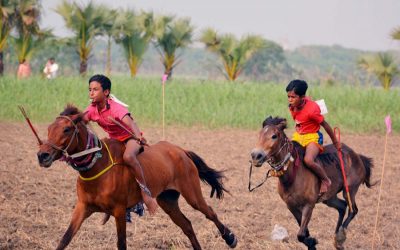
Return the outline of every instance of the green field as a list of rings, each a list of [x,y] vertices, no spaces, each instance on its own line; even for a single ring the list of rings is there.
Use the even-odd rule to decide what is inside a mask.
[[[286,83],[279,84],[269,83],[233,83],[222,81],[208,81],[181,79],[177,78],[167,83],[165,90],[165,112],[167,125],[198,126],[213,128],[227,127],[252,129],[260,127],[263,120],[267,115],[280,116],[289,119],[289,126],[293,126],[287,107],[287,102],[285,89]],[[385,128],[383,120],[388,113],[392,116],[393,129],[396,133],[400,132],[400,92],[398,88],[387,92],[379,88],[370,88],[343,86],[316,86],[311,83],[308,93],[315,100],[324,98],[330,112],[325,117],[332,127],[339,126],[342,131],[358,133],[370,133],[383,132]],[[34,123],[51,121],[61,112],[67,103],[73,103],[83,110],[89,103],[87,78],[71,77],[61,77],[53,81],[37,78],[26,80],[17,80],[12,77],[1,77],[0,82],[0,121],[24,121],[16,105],[23,105]],[[161,126],[162,98],[162,87],[158,78],[144,78],[112,77],[112,93],[129,105],[129,109],[141,125]]]

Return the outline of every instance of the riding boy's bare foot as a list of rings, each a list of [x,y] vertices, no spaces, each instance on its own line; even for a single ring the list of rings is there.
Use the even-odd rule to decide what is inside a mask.
[[[144,195],[143,198],[145,204],[150,214],[151,215],[155,215],[157,211],[158,205],[155,198],[151,197],[147,195]]]
[[[320,196],[327,192],[329,189],[331,185],[331,180],[328,178],[324,180],[322,180],[320,190],[320,194],[319,194]]]

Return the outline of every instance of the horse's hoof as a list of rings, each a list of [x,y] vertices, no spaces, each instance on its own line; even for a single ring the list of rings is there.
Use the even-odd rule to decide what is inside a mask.
[[[344,246],[339,243],[335,241],[334,244],[335,249],[340,250],[344,250],[345,249]]]
[[[231,232],[225,237],[224,238],[224,239],[227,245],[231,248],[235,248],[237,244],[237,239],[235,235]]]
[[[338,233],[336,235],[336,241],[341,242],[341,243],[345,242],[346,238],[346,230],[342,227],[340,227]]]
[[[303,243],[307,246],[309,250],[313,250],[317,248],[315,247],[318,243],[317,239],[316,239],[312,237],[308,237],[304,239]]]
[[[338,232],[335,236],[335,238],[334,245],[336,249],[340,249],[340,250],[344,249],[343,243],[345,242],[346,238],[346,232],[344,228],[342,227],[340,227]]]

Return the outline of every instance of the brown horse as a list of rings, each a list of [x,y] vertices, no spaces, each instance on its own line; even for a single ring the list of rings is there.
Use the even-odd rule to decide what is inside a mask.
[[[263,127],[259,133],[258,143],[251,153],[253,166],[259,167],[266,161],[269,163],[275,176],[279,176],[278,193],[296,219],[300,229],[297,235],[298,240],[306,245],[310,249],[316,249],[317,240],[309,235],[308,224],[311,218],[312,212],[316,203],[322,202],[328,206],[337,209],[339,215],[335,232],[335,248],[342,249],[346,238],[345,234],[345,230],[358,211],[355,199],[356,194],[360,185],[364,182],[369,189],[373,184],[370,182],[372,163],[371,159],[360,154],[355,153],[351,148],[343,144],[342,151],[348,183],[352,208],[343,224],[343,221],[348,205],[346,201],[337,197],[338,192],[344,192],[344,183],[342,175],[337,151],[333,145],[327,145],[324,149],[324,153],[318,156],[317,160],[324,168],[332,182],[330,189],[321,197],[319,197],[320,181],[304,164],[303,160],[305,149],[297,143],[289,140],[284,132],[286,125],[286,119],[268,117],[263,123]]]
[[[70,242],[85,219],[95,212],[102,212],[106,214],[105,220],[111,215],[115,217],[118,237],[118,249],[126,249],[126,226],[125,215],[126,209],[133,206],[142,200],[140,189],[134,177],[122,161],[124,149],[124,144],[110,139],[99,140],[86,126],[82,120],[82,114],[74,106],[68,106],[55,120],[48,128],[48,140],[40,146],[40,150],[37,154],[40,166],[48,168],[55,160],[64,159],[80,173],[77,179],[77,192],[78,198],[69,226],[57,248],[64,249]],[[236,246],[237,240],[234,234],[223,224],[219,220],[216,214],[207,204],[202,195],[200,184],[200,179],[212,186],[211,197],[216,193],[216,197],[221,199],[225,190],[221,181],[222,173],[212,169],[197,155],[190,151],[186,151],[177,146],[167,142],[161,142],[145,148],[138,158],[143,168],[147,184],[160,207],[169,215],[173,222],[181,228],[185,235],[189,238],[194,249],[201,249],[190,222],[181,211],[178,204],[180,193],[193,208],[200,211],[209,219],[214,222],[226,243],[232,248]]]

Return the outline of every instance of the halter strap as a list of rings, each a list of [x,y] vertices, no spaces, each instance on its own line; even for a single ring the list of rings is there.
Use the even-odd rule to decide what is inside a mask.
[[[67,151],[68,149],[71,145],[75,137],[76,137],[78,141],[78,139],[77,134],[79,133],[79,129],[78,128],[74,121],[68,116],[59,116],[55,119],[59,118],[63,118],[69,120],[73,125],[75,129],[67,146],[63,149],[53,143],[49,142],[45,142],[44,144],[48,144],[49,145],[55,149],[61,151],[63,155],[67,158],[71,157]]]
[[[84,181],[91,181],[96,179],[105,173],[109,170],[115,165],[122,164],[120,163],[116,163],[112,157],[111,153],[106,142],[102,141],[101,142],[105,144],[104,145],[108,153],[109,158],[111,162],[111,163],[108,167],[104,168],[104,169],[94,176],[90,177],[84,177],[81,175],[79,175],[80,179]]]

